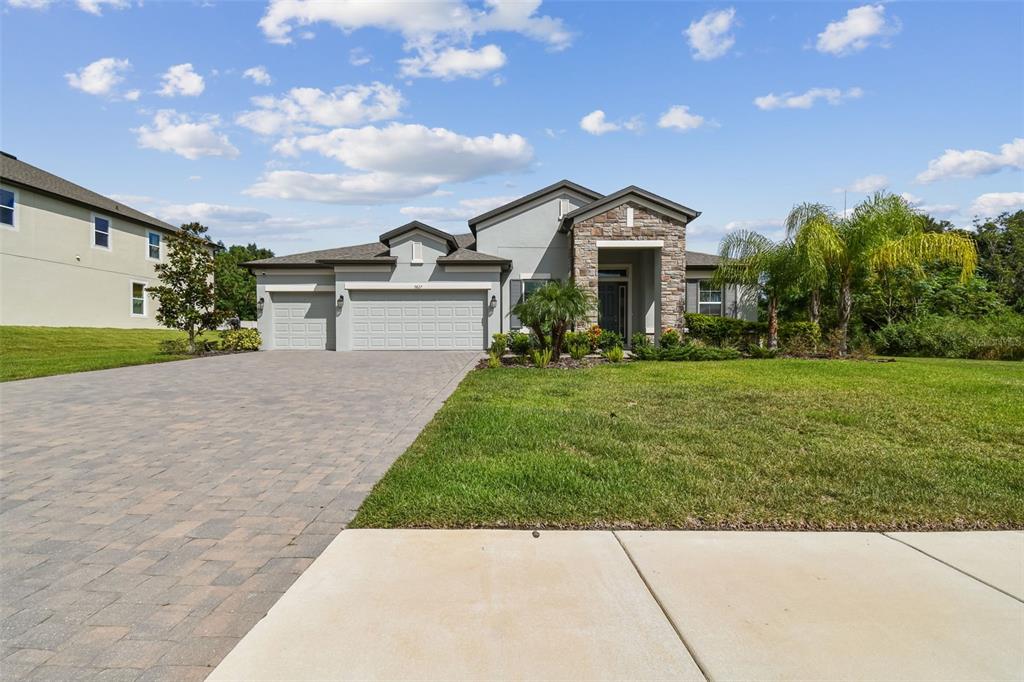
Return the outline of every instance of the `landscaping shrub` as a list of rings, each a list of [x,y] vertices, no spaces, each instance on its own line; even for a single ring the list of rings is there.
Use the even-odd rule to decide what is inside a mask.
[[[176,338],[174,339],[166,339],[159,342],[160,353],[172,355],[183,355],[188,354],[188,342],[186,338]]]
[[[639,360],[687,361],[727,360],[738,359],[742,356],[738,350],[731,348],[724,348],[709,346],[699,342],[689,342],[678,346],[662,347],[658,348],[652,347],[643,348],[638,351],[634,351],[634,357]]]
[[[964,318],[927,315],[908,321],[889,324],[871,334],[869,340],[879,353],[887,355],[976,359],[1024,360],[1024,316],[1011,313],[1006,314],[973,320]]]
[[[530,334],[522,332],[512,332],[509,336],[509,347],[513,353],[525,357],[530,351],[534,344]]]
[[[752,344],[747,349],[747,353],[751,359],[771,359],[776,357],[778,353],[778,349],[772,349],[754,344]]]
[[[502,366],[501,355],[496,353],[493,350],[488,353],[487,367],[492,368],[498,368]]]
[[[606,358],[609,362],[616,363],[622,362],[624,358],[624,349],[620,346],[614,346],[607,349],[604,354]]]
[[[575,360],[582,360],[585,356],[589,354],[590,350],[589,342],[585,340],[575,340],[569,344],[568,350],[571,358]]]
[[[662,348],[670,348],[677,347],[681,344],[682,338],[680,334],[676,329],[668,328],[663,331],[659,341]]]
[[[531,360],[535,367],[540,368],[545,368],[550,364],[552,357],[552,348],[545,348],[543,349],[535,349],[531,351]]]
[[[593,324],[586,332],[591,348],[591,352],[597,352],[600,348],[600,341],[602,330],[598,324]]]
[[[601,330],[598,340],[598,348],[602,351],[606,351],[614,347],[622,348],[624,344],[622,336],[618,333],[610,330]]]
[[[651,345],[651,341],[645,332],[641,332],[637,331],[631,337],[631,344],[635,351],[635,349]]]
[[[566,332],[564,340],[566,347],[568,347],[574,344],[584,344],[589,348],[590,344],[588,332],[583,331],[579,331],[577,332]]]
[[[685,316],[689,336],[714,345],[731,345],[743,347],[757,343],[758,338],[767,334],[767,323],[748,321],[730,318],[694,313],[690,313]]]
[[[812,348],[816,348],[820,345],[822,337],[820,327],[817,323],[806,321],[798,321],[796,322],[784,322],[779,325],[779,343],[784,346],[793,343],[798,343],[810,346]]]
[[[259,350],[261,343],[261,337],[259,331],[253,328],[241,328],[239,329],[231,329],[220,332],[221,340],[220,345],[223,350],[234,351],[254,351]]]
[[[494,354],[499,358],[504,355],[508,347],[509,337],[507,334],[501,333],[496,333],[492,335],[492,342],[490,350],[492,354]]]

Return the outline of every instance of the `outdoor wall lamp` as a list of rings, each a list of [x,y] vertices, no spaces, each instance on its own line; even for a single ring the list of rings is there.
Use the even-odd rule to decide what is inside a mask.
[[[344,300],[344,294],[339,294],[337,301],[337,305],[339,308],[343,306]]]
[[[257,302],[256,308],[257,312],[257,317],[261,316],[263,312],[265,303],[265,299],[262,297],[260,297]]]
[[[489,305],[492,310],[496,308],[497,304],[497,299],[495,295],[492,295],[489,302]]]

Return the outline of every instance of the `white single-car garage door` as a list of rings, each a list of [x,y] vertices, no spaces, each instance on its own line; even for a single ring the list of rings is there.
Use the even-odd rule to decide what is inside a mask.
[[[334,297],[328,293],[300,292],[275,292],[271,294],[273,311],[273,347],[279,349],[322,350],[333,347],[332,325],[328,323],[334,312]]]
[[[481,349],[485,347],[484,330],[484,291],[394,291],[363,290],[351,292],[352,316],[352,349],[357,350],[402,350],[406,349],[441,350]]]

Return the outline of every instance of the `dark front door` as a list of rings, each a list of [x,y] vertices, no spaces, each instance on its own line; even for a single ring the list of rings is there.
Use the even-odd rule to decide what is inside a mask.
[[[598,287],[599,311],[599,324],[602,329],[618,332],[626,341],[627,331],[627,282],[599,282]]]

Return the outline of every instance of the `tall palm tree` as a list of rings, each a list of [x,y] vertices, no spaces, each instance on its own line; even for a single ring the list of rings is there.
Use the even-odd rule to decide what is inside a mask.
[[[820,323],[822,290],[827,286],[829,278],[829,264],[818,250],[808,248],[808,244],[804,241],[794,243],[794,254],[799,272],[800,286],[808,293],[808,319],[815,324]],[[837,219],[833,210],[824,204],[816,203],[803,203],[794,206],[785,221],[788,239],[792,240],[810,222],[821,221],[831,224]]]
[[[565,333],[576,323],[585,321],[595,305],[593,297],[573,280],[567,281],[552,281],[535,291],[514,307],[513,312],[534,333],[542,347],[547,347],[547,337],[550,335],[553,360],[558,360],[562,349]]]
[[[973,240],[960,234],[925,232],[923,218],[902,197],[885,192],[878,192],[857,206],[850,216],[837,217],[829,210],[799,211],[795,220],[787,226],[801,260],[825,266],[838,283],[838,309],[839,351],[846,355],[848,348],[848,331],[852,308],[853,290],[872,273],[882,273],[905,266],[923,275],[923,264],[932,261],[941,261],[961,266],[961,281],[967,282],[977,265],[977,252]]]
[[[763,294],[768,300],[768,348],[776,348],[778,344],[778,307],[780,298],[793,288],[798,278],[794,246],[789,240],[776,242],[756,232],[741,230],[728,235],[721,241],[719,251],[720,261],[713,280],[718,284],[735,284],[743,286],[744,296],[755,298]]]

